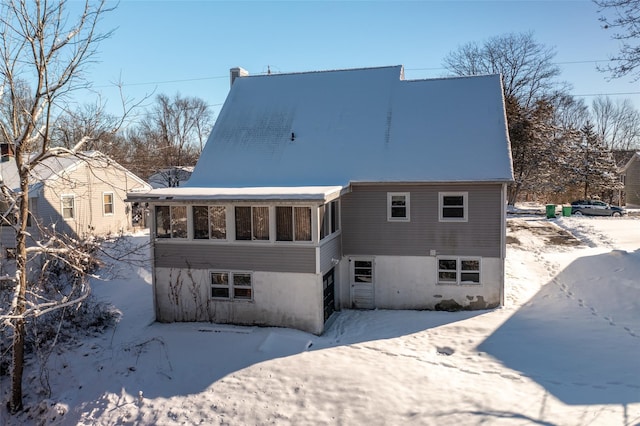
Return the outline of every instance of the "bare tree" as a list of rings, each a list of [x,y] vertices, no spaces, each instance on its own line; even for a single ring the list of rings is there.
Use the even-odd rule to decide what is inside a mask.
[[[556,80],[560,73],[559,68],[553,62],[555,51],[535,41],[531,32],[519,34],[508,34],[491,38],[482,44],[472,43],[467,44],[450,53],[444,60],[444,66],[455,75],[501,74],[508,122],[514,170],[514,183],[509,187],[508,204],[514,204],[522,192],[532,193],[544,191],[553,183],[555,176],[548,172],[554,165],[550,160],[558,149],[557,145],[565,140],[564,133],[559,129],[558,122],[577,119],[581,113],[579,104],[570,105],[569,98],[564,93],[564,85]],[[555,112],[563,107],[565,115],[556,117]]]
[[[599,137],[601,142],[610,150],[628,150],[640,147],[640,113],[628,99],[614,101],[608,97],[596,97],[592,104],[592,110],[594,122],[594,131]]]
[[[489,39],[482,44],[472,42],[462,46],[447,55],[444,60],[444,67],[456,75],[502,74],[505,98],[517,100],[520,105],[525,108],[533,107],[534,103],[541,98],[545,97],[560,84],[555,79],[561,74],[558,66],[554,64],[555,51],[535,41],[532,32],[517,34],[513,33],[494,37]]]
[[[66,0],[5,0],[0,7],[0,75],[2,79],[1,100],[4,114],[0,120],[0,137],[15,148],[15,158],[19,179],[19,187],[16,191],[0,181],[4,204],[9,207],[2,219],[7,220],[9,212],[16,219],[11,221],[16,233],[16,271],[14,279],[14,293],[9,313],[1,318],[13,328],[12,387],[8,408],[14,413],[22,409],[22,383],[25,343],[25,326],[27,319],[64,307],[73,306],[87,297],[89,291],[84,279],[80,279],[73,290],[59,300],[42,302],[29,286],[28,264],[36,254],[55,259],[73,270],[81,277],[89,271],[84,265],[83,248],[76,242],[51,234],[46,239],[27,247],[29,212],[28,200],[31,172],[36,165],[53,156],[74,155],[92,137],[84,135],[72,147],[52,146],[52,132],[70,94],[76,89],[89,86],[83,78],[83,72],[96,52],[97,45],[111,34],[98,32],[97,25],[103,15],[113,9],[106,6],[106,1],[93,2],[88,0],[80,6],[78,15],[71,17]]]
[[[620,48],[618,53],[610,58],[612,63],[601,69],[604,71],[610,72],[613,78],[619,78],[630,74],[634,76],[634,80],[640,79],[640,44],[638,41],[640,38],[640,0],[593,0],[595,4],[599,7],[600,20],[603,24],[604,29],[613,31],[611,37],[616,40],[620,41]]]
[[[212,114],[207,104],[202,99],[194,97],[183,97],[177,93],[172,99],[163,93],[157,96],[155,105],[142,122],[137,131],[133,135],[139,140],[146,140],[147,151],[159,153],[150,166],[150,172],[160,172],[162,176],[166,177],[166,186],[170,187],[178,185],[183,166],[193,166],[197,160],[212,126]]]

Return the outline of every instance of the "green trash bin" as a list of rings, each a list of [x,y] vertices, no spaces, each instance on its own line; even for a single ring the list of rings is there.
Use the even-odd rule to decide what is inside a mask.
[[[554,204],[547,204],[546,207],[546,217],[549,218],[555,218],[556,216],[556,205]]]
[[[570,217],[572,212],[572,207],[570,206],[563,206],[562,209],[562,216],[565,217]]]

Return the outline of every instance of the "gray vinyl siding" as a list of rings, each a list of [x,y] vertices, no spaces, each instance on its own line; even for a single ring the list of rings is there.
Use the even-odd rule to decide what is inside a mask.
[[[328,271],[334,266],[332,260],[335,259],[341,259],[342,255],[342,251],[341,236],[337,235],[322,245],[320,247],[320,272],[323,274]]]
[[[342,197],[342,237],[343,253],[347,255],[373,255],[428,256],[432,250],[436,250],[437,254],[468,256],[501,257],[502,214],[500,209],[506,208],[501,195],[502,184],[436,184],[402,185],[390,184],[388,185],[352,185],[352,192]],[[439,222],[439,192],[468,192],[468,222]],[[410,192],[410,222],[387,222],[387,192]]]
[[[177,244],[169,242],[157,241],[154,248],[154,255],[155,267],[206,269],[239,270],[253,271],[278,272],[316,273],[316,248],[312,246],[305,247],[297,245],[282,246],[276,245],[266,245],[262,247],[257,245],[198,243],[191,241],[187,244]]]
[[[635,208],[640,207],[640,161],[636,157],[633,162],[629,166],[626,171],[625,183],[626,203],[627,207]]]

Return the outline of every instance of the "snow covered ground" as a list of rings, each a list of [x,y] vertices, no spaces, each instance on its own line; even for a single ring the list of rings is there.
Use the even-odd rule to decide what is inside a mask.
[[[323,337],[287,329],[225,326],[206,323],[154,324],[149,269],[125,266],[126,279],[94,283],[94,293],[123,312],[120,323],[104,335],[83,340],[75,347],[59,347],[48,363],[52,397],[38,404],[38,372],[34,364],[27,367],[25,386],[27,412],[13,418],[0,410],[0,424],[117,425],[229,424],[236,425],[289,424],[393,425],[408,424],[445,425],[640,425],[640,218],[563,218],[548,220],[533,216],[509,216],[506,306],[497,310],[453,313],[419,311],[343,311]],[[6,376],[1,382],[3,394],[9,391]]]

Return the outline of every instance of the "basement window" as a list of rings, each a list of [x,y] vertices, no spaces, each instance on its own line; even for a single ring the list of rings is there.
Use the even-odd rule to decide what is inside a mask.
[[[438,284],[447,285],[480,285],[480,266],[481,262],[480,258],[441,257],[437,259],[438,265]]]
[[[213,271],[210,273],[211,285],[211,298],[214,299],[237,300],[252,300],[253,291],[252,290],[252,274],[248,272],[241,272]]]

